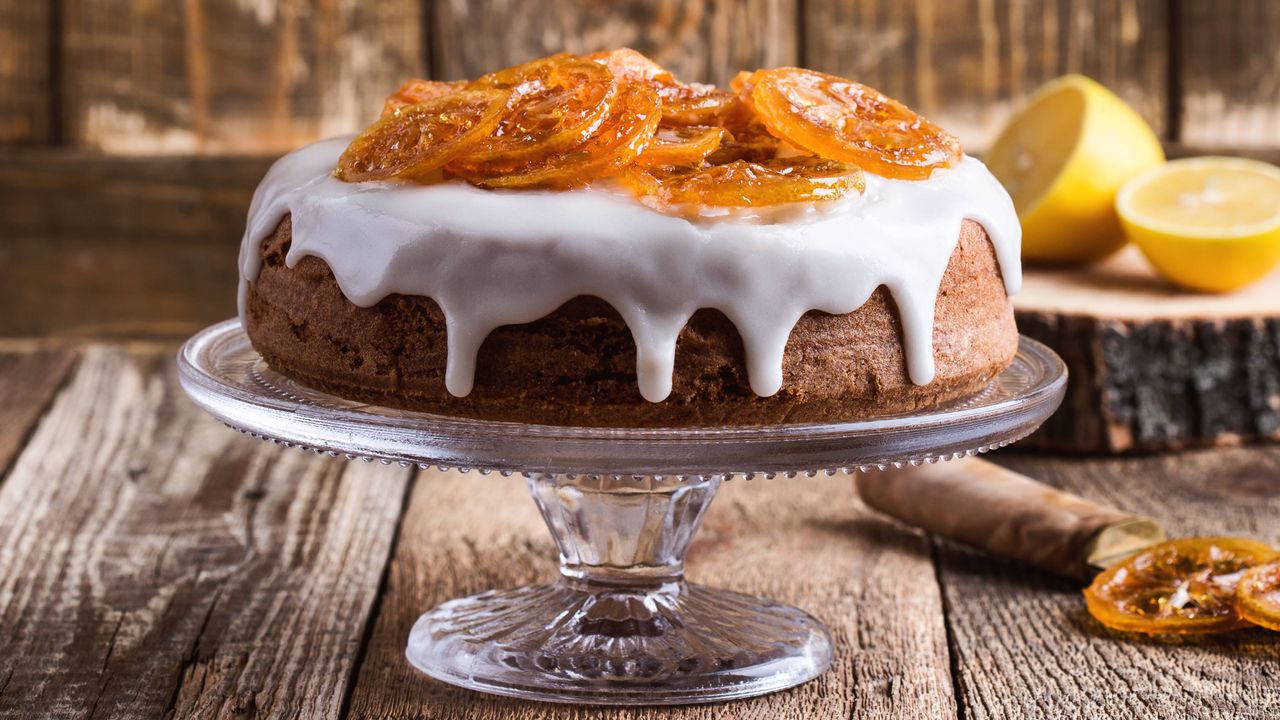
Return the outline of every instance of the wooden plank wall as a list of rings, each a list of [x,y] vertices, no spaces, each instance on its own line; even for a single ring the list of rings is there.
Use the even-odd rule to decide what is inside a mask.
[[[18,311],[0,314],[0,335],[174,335],[231,314],[234,258],[248,198],[270,157],[317,137],[360,129],[378,109],[380,98],[411,74],[455,79],[563,49],[575,51],[626,45],[642,50],[690,80],[723,82],[739,69],[796,63],[851,76],[903,99],[961,135],[967,150],[980,152],[1024,96],[1045,80],[1067,72],[1084,72],[1110,85],[1141,112],[1180,155],[1214,149],[1280,158],[1280,3],[1270,0],[755,0],[116,0],[0,0],[0,303]]]
[[[1027,91],[1066,71],[1090,74],[1116,89],[1171,141],[1224,146],[1280,146],[1280,4],[1269,0],[731,0],[629,0],[612,4],[587,0],[195,0],[0,0],[0,144],[62,144],[120,154],[275,153],[316,137],[359,128],[375,113],[379,99],[408,75],[429,73],[440,78],[464,77],[559,50],[579,51],[626,45],[642,50],[689,79],[724,83],[737,69],[798,63],[854,77],[894,95],[959,131],[970,147],[982,148]]]

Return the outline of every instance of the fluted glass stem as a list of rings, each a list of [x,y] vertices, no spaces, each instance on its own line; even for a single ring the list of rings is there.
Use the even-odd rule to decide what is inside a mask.
[[[651,476],[618,479],[601,476],[536,475],[528,480],[529,488],[559,550],[561,573],[567,580],[603,588],[609,586],[658,588],[683,581],[685,552],[721,482],[719,475],[683,482],[656,479]]]

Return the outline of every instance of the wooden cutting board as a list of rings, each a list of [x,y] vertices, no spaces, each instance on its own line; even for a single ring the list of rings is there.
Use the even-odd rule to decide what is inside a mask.
[[[1208,445],[1227,445],[1261,439],[1280,440],[1280,270],[1246,289],[1220,296],[1182,290],[1158,278],[1134,246],[1101,263],[1085,268],[1053,269],[1027,267],[1025,287],[1014,299],[1020,332],[1052,346],[1069,365],[1071,378],[1062,409],[1025,445],[1083,452],[1117,452],[1159,450]]]

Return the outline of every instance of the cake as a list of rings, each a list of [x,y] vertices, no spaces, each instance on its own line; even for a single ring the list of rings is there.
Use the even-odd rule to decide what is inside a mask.
[[[241,249],[240,318],[253,345],[270,367],[295,381],[352,400],[457,417],[575,426],[671,427],[830,422],[909,412],[974,395],[1010,364],[1019,342],[1009,299],[1020,283],[1019,226],[1009,197],[978,160],[963,154],[955,138],[894,101],[851,81],[792,67],[739,75],[730,90],[682,83],[640,54],[625,50],[584,56],[557,55],[459,84],[412,80],[388,99],[383,116],[359,136],[319,141],[279,159],[256,191]]]

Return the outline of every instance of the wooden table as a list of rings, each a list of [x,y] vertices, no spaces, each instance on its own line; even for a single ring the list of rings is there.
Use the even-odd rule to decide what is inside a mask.
[[[1248,630],[1213,639],[1160,641],[1106,632],[1086,615],[1076,585],[951,545],[879,517],[858,504],[845,477],[728,483],[690,553],[689,575],[696,580],[768,595],[808,609],[831,627],[837,644],[837,666],[814,683],[752,701],[677,709],[597,710],[507,701],[455,689],[413,672],[401,656],[406,633],[419,612],[452,596],[543,579],[554,573],[552,546],[518,478],[447,474],[333,459],[255,441],[226,429],[196,409],[177,388],[171,345],[64,345],[4,341],[0,351],[0,717],[603,718],[1155,717],[1274,718],[1280,715],[1280,635]],[[1130,459],[1072,459],[1003,454],[1000,461],[1078,493],[1157,517],[1174,533],[1240,533],[1280,543],[1280,447],[1260,447]]]

